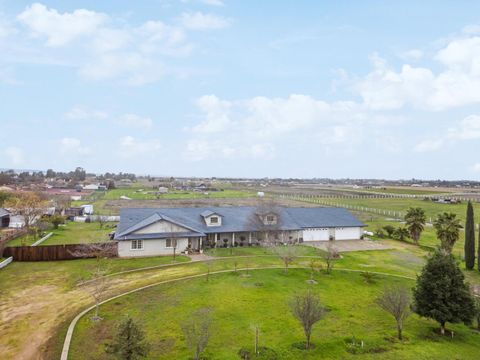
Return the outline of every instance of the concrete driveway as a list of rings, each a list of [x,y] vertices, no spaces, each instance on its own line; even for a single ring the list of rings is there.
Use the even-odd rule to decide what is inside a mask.
[[[338,241],[330,241],[304,242],[301,244],[316,247],[323,250],[327,250],[327,245],[332,244],[340,252],[360,251],[379,250],[385,250],[394,248],[380,243],[376,241],[366,240],[342,240]]]

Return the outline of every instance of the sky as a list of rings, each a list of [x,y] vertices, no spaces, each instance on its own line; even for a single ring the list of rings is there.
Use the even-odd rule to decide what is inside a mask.
[[[0,168],[71,170],[80,165],[90,172],[120,171],[164,176],[384,178],[459,179],[480,180],[480,1],[322,1],[240,0],[50,1],[36,2],[0,0]]]

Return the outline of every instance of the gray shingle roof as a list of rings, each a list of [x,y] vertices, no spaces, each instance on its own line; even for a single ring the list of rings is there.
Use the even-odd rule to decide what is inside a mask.
[[[117,239],[123,239],[130,233],[162,219],[173,222],[190,230],[194,233],[201,234],[229,232],[252,231],[260,230],[261,226],[257,214],[259,208],[253,207],[193,207],[189,208],[131,208],[121,209],[120,218],[115,237]],[[325,208],[321,207],[297,208],[278,207],[274,210],[278,213],[279,222],[274,229],[281,230],[300,230],[306,228],[331,227],[357,227],[365,225],[344,208]],[[206,226],[203,215],[208,212],[214,213],[222,216],[222,226]]]
[[[3,217],[9,215],[9,213],[6,209],[2,208],[0,208],[0,217]]]

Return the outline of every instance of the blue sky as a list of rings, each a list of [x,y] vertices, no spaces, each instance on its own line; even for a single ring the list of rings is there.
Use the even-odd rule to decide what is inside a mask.
[[[93,172],[120,171],[159,175],[196,176],[381,178],[480,179],[480,1],[283,1],[175,0],[139,1],[46,1],[38,3],[0,0],[0,167],[67,170],[80,165]]]

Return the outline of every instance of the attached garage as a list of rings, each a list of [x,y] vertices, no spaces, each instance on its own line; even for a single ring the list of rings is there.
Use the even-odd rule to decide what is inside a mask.
[[[327,228],[309,228],[303,230],[303,241],[328,241],[329,239],[329,229]]]
[[[339,228],[335,228],[335,240],[359,240],[362,234],[362,229],[359,227],[341,227]]]
[[[327,241],[331,239],[334,240],[355,240],[360,239],[362,232],[360,227],[338,227],[336,228],[308,228],[303,230],[303,241]]]

